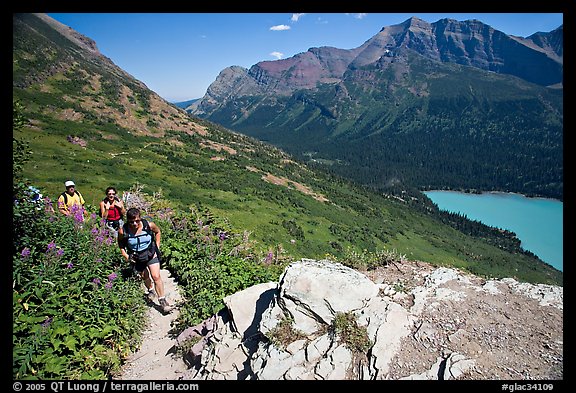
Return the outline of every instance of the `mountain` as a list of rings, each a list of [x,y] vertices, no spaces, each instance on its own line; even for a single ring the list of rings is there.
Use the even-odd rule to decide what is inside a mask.
[[[184,109],[190,106],[195,102],[199,100],[200,99],[193,99],[189,100],[180,102],[173,102],[173,104],[180,108]]]
[[[167,102],[100,53],[95,42],[42,14],[13,14],[13,92],[14,108],[21,106],[27,124],[14,130],[13,138],[28,145],[33,154],[22,170],[24,176],[46,196],[54,200],[63,190],[64,180],[73,179],[91,211],[96,211],[106,187],[113,185],[121,193],[137,185],[150,194],[159,193],[181,210],[208,209],[212,215],[221,217],[264,249],[296,257],[318,258],[329,254],[342,257],[349,250],[392,250],[411,259],[442,265],[453,264],[472,272],[498,277],[515,277],[523,281],[562,283],[562,273],[522,249],[516,235],[466,220],[445,216],[421,194],[405,193],[402,197],[376,192],[319,169],[313,169],[276,147],[224,128],[214,123],[190,116],[187,112]],[[453,228],[459,224],[461,232]]]
[[[328,47],[314,48],[286,59],[260,62],[248,69],[236,66],[225,69],[209,87],[205,96],[187,108],[190,113],[275,145],[301,159],[380,190],[411,187],[430,189],[500,190],[563,199],[563,26],[549,33],[538,33],[526,38],[507,35],[477,20],[459,21],[444,18],[432,24],[413,17],[400,24],[386,27],[359,47],[347,50]]]

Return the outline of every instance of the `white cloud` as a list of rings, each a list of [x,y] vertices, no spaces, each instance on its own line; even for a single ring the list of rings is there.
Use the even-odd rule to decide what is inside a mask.
[[[284,55],[284,54],[280,52],[275,51],[270,53],[271,56],[276,57],[276,59],[281,59]]]
[[[270,27],[270,30],[274,31],[278,31],[289,30],[290,28],[290,26],[286,25],[278,25]]]
[[[367,13],[345,13],[345,15],[350,16],[350,15],[357,19],[362,19],[367,16]]]
[[[294,13],[293,15],[292,13],[291,21],[294,22],[298,22],[299,18],[307,14],[303,13]]]

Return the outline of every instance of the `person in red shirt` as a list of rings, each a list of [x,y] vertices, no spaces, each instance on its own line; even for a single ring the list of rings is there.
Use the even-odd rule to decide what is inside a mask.
[[[102,218],[106,220],[106,224],[113,232],[116,237],[119,228],[123,225],[123,217],[126,211],[123,201],[117,196],[117,190],[113,187],[108,187],[105,192],[106,192],[106,196],[100,203],[100,213]]]

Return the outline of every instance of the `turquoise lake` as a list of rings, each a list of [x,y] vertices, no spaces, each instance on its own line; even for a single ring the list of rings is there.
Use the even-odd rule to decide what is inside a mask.
[[[522,248],[535,254],[542,260],[563,272],[563,203],[557,200],[540,198],[528,198],[520,194],[506,193],[493,193],[473,194],[448,191],[428,191],[424,192],[440,209],[465,215],[470,219],[479,221],[487,225],[512,231],[516,234],[521,243]]]

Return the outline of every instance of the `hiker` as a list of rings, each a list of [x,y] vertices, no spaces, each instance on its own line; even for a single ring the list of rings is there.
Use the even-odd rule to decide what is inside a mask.
[[[58,210],[64,215],[67,216],[74,214],[75,219],[80,222],[84,221],[84,214],[86,214],[84,207],[85,201],[83,197],[80,192],[76,190],[74,181],[69,180],[64,183],[66,190],[59,197],[57,201]]]
[[[117,190],[113,187],[108,187],[105,191],[106,196],[100,203],[100,214],[106,225],[111,230],[116,238],[119,229],[124,223],[122,219],[126,211],[123,201],[117,196]]]
[[[153,299],[155,291],[163,313],[169,313],[172,309],[165,297],[164,290],[164,286],[161,278],[159,252],[161,236],[160,228],[154,223],[141,218],[139,208],[131,208],[127,210],[126,219],[126,223],[118,229],[118,242],[121,252],[124,257],[142,277],[145,286],[147,290],[147,294],[149,301]]]

